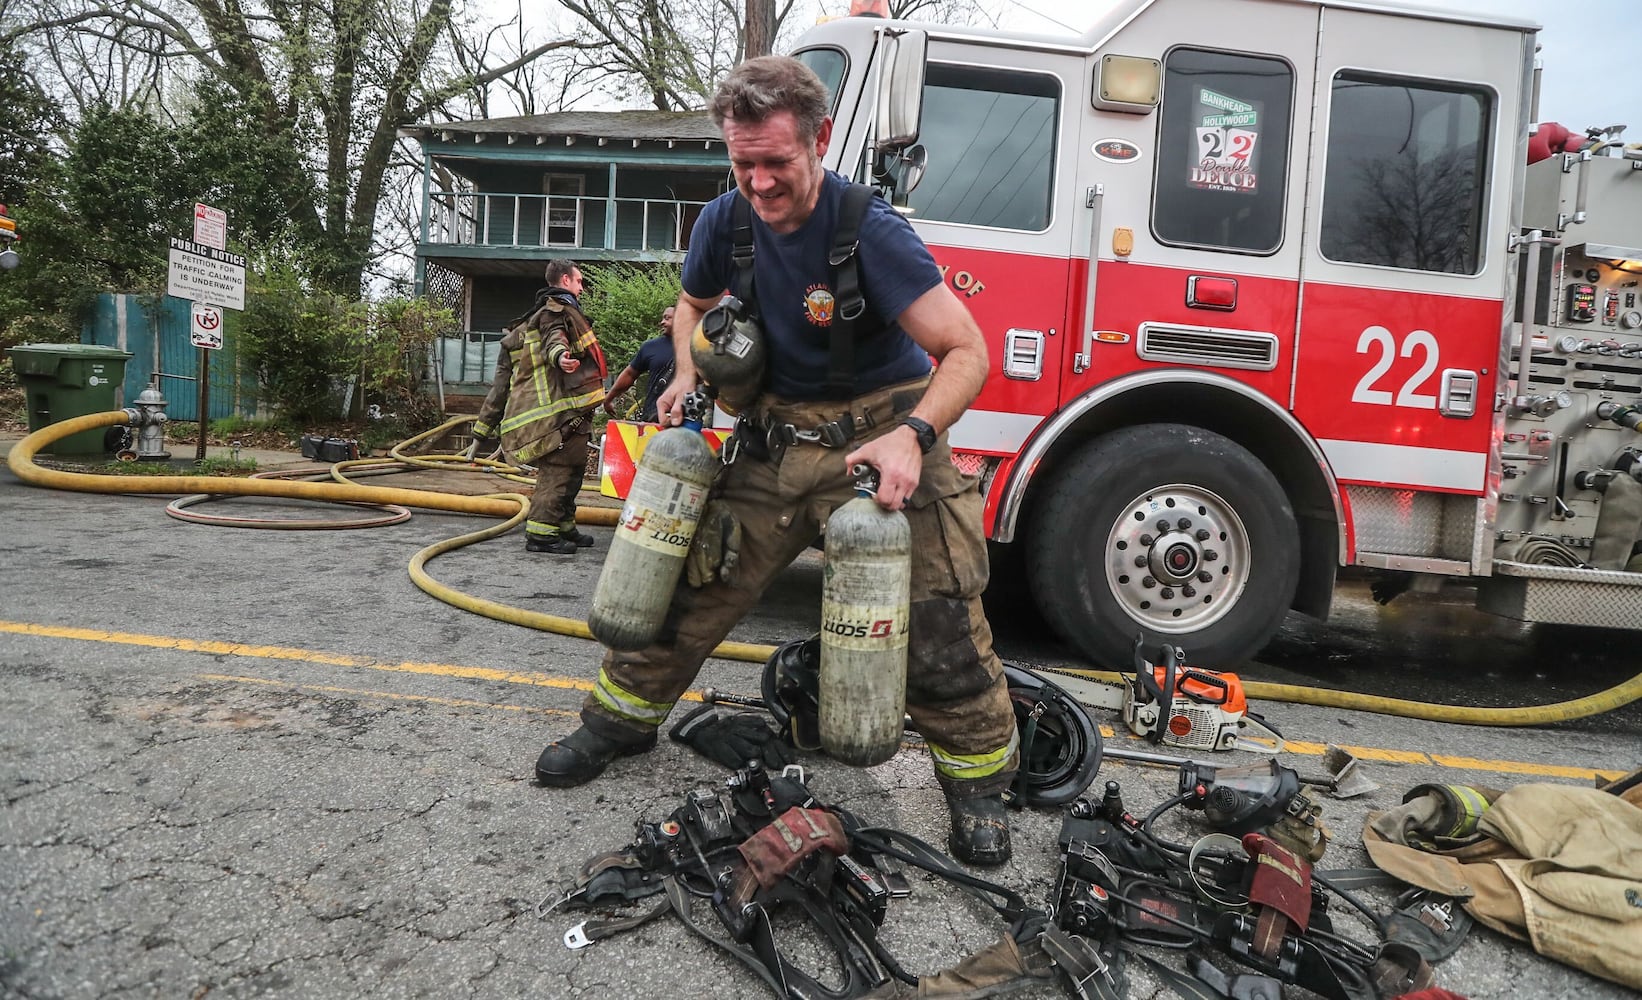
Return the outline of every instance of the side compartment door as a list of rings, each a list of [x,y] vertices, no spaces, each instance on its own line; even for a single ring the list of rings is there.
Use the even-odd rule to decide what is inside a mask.
[[[1324,9],[1316,79],[1315,144],[1308,191],[1310,214],[1302,273],[1301,325],[1294,377],[1294,413],[1315,435],[1340,482],[1350,486],[1482,496],[1487,487],[1494,395],[1500,360],[1504,298],[1512,270],[1507,254],[1524,36],[1511,29],[1329,7]],[[1355,491],[1354,504],[1392,496]]]

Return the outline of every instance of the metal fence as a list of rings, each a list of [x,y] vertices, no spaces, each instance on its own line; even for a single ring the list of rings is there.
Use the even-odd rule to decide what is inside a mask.
[[[198,417],[198,350],[190,342],[191,303],[172,296],[159,297],[104,293],[98,295],[89,321],[82,332],[82,342],[128,350],[133,355],[127,362],[119,405],[129,405],[153,379],[168,401],[167,414],[173,420],[195,421]],[[239,363],[235,320],[231,317],[225,329],[222,349],[210,351],[208,421],[238,415],[249,419],[261,416],[256,377]]]

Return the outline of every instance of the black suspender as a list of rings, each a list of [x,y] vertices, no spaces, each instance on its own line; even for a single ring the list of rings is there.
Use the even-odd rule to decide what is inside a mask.
[[[738,192],[733,202],[732,231],[733,243],[732,258],[735,269],[731,290],[732,294],[750,308],[755,309],[753,260],[754,246],[750,203]]]
[[[854,395],[854,349],[856,337],[856,322],[864,314],[866,304],[860,288],[858,261],[858,251],[860,227],[870,201],[877,193],[874,187],[852,183],[843,196],[829,258],[834,274],[835,307],[831,329],[827,397],[846,400]]]

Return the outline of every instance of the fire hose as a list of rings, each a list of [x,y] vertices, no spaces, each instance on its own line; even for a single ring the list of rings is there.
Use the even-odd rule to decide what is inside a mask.
[[[62,471],[41,467],[33,459],[45,447],[78,432],[132,423],[140,418],[135,410],[117,410],[66,419],[30,434],[11,448],[7,465],[20,480],[34,486],[79,492],[143,494],[201,494],[282,498],[358,505],[397,506],[500,518],[502,523],[433,544],[416,553],[408,567],[412,581],[427,594],[457,608],[511,624],[567,636],[592,639],[585,621],[517,608],[470,595],[441,584],[429,575],[425,566],[437,556],[508,532],[526,517],[529,499],[518,493],[467,496],[412,489],[360,485],[345,480],[330,483],[202,476],[126,476]],[[1539,726],[1597,715],[1642,699],[1642,672],[1598,693],[1547,705],[1500,707],[1452,706],[1305,686],[1245,680],[1244,691],[1251,698],[1458,724],[1488,726]],[[349,462],[332,472],[332,478],[345,477],[349,470],[367,473],[393,471],[402,466],[438,467],[474,464],[458,456],[404,456],[402,448],[413,441],[439,434],[471,418],[458,418],[395,447],[392,459]],[[726,641],[711,652],[714,657],[763,664],[778,649],[770,645]],[[619,512],[610,508],[578,507],[576,517],[581,523],[612,526]],[[1125,676],[1113,671],[1063,670],[1068,673],[1112,684],[1124,683]],[[491,466],[509,468],[505,463],[480,460]]]

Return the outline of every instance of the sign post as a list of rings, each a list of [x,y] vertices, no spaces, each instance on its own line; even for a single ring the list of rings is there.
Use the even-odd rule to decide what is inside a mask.
[[[227,217],[222,210],[196,202],[192,242],[171,237],[167,293],[192,300],[190,340],[198,349],[198,423],[196,461],[203,461],[206,456],[209,394],[209,351],[222,348],[223,309],[244,310],[245,260],[244,256],[226,251]]]

